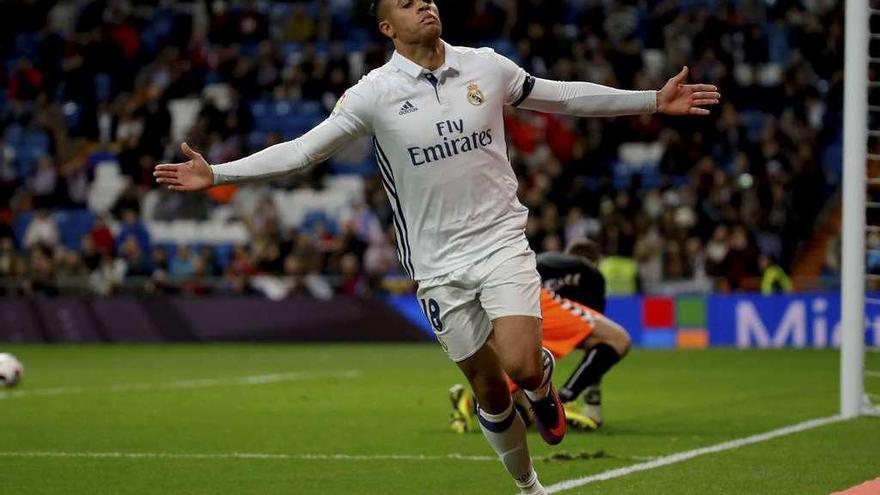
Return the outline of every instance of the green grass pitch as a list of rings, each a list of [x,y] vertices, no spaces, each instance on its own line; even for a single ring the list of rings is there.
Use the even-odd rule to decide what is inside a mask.
[[[457,435],[447,430],[447,388],[462,379],[440,349],[432,345],[349,346],[285,345],[32,346],[0,345],[0,351],[13,352],[24,362],[27,374],[19,388],[0,392],[0,494],[56,494],[514,494],[514,486],[480,434]],[[603,391],[606,427],[593,434],[570,433],[560,447],[545,446],[534,432],[529,441],[544,485],[639,463],[648,459],[731,440],[836,413],[838,406],[838,353],[833,351],[636,351],[606,378]],[[880,476],[880,418],[861,418],[570,490],[571,494],[827,494]],[[562,380],[578,360],[574,356],[560,362],[557,379]],[[868,353],[869,368],[880,369],[880,354]],[[552,459],[558,453],[572,454],[573,460]],[[235,457],[231,453],[284,455]],[[113,454],[109,457],[85,457],[91,453]]]

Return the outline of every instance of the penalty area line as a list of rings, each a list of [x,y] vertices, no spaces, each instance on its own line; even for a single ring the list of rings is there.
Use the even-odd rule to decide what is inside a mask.
[[[610,470],[593,475],[563,481],[547,486],[547,494],[559,493],[593,483],[623,477],[636,473],[650,470],[683,462],[702,456],[740,448],[746,446],[764,442],[781,437],[844,421],[843,416],[835,415],[827,417],[814,419],[791,425],[767,432],[733,440],[710,446],[677,453],[660,457],[650,461]]]
[[[355,369],[337,371],[321,372],[292,372],[222,378],[195,379],[174,381],[163,383],[141,383],[119,384],[95,387],[65,387],[7,391],[0,391],[0,400],[26,397],[68,395],[96,392],[108,392],[112,393],[138,391],[186,389],[222,386],[239,386],[260,385],[285,382],[324,379],[353,379],[361,376],[362,371]]]
[[[405,461],[439,461],[450,460],[480,462],[497,462],[497,458],[490,456],[468,455],[455,453],[444,455],[401,454],[300,454],[246,453],[241,452],[223,453],[167,453],[133,452],[47,452],[0,452],[0,458],[76,458],[99,459],[162,459],[227,460],[231,459],[254,460],[345,461],[382,461],[386,460]]]

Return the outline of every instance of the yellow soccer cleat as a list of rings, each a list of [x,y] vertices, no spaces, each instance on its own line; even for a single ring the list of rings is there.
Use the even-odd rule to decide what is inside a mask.
[[[597,430],[601,426],[601,422],[596,420],[585,414],[583,410],[575,405],[569,403],[564,406],[567,422],[570,427],[575,430],[588,432]]]
[[[467,424],[463,417],[456,410],[451,414],[450,427],[453,432],[460,434],[466,433],[468,430]]]
[[[452,407],[450,426],[453,431],[457,433],[464,433],[470,431],[479,431],[476,422],[476,412],[474,400],[470,391],[460,384],[456,384],[449,389],[449,396]]]

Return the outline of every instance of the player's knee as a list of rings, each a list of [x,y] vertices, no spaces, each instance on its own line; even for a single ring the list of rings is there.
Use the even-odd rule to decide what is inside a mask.
[[[541,386],[544,373],[540,358],[532,360],[525,360],[508,371],[511,379],[521,388],[527,390],[534,390]]]
[[[619,354],[624,357],[629,351],[632,344],[630,335],[622,326],[610,320],[603,318],[597,323],[596,332],[584,343],[589,347],[602,343],[610,346]]]
[[[631,347],[632,343],[631,338],[628,332],[622,327],[618,327],[620,332],[615,335],[615,341],[613,345],[616,351],[622,356],[626,355],[629,351]]]
[[[475,376],[470,382],[479,407],[483,410],[491,414],[496,414],[505,410],[510,405],[510,392],[506,382],[492,379],[481,379]]]

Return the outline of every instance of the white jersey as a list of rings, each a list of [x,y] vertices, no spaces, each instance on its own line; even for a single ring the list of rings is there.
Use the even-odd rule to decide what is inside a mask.
[[[654,111],[656,97],[653,91],[624,91],[586,83],[559,83],[541,80],[544,84],[535,89],[536,80],[513,62],[488,48],[473,49],[445,45],[445,65],[431,72],[396,52],[387,64],[370,72],[345,93],[328,119],[301,138],[238,161],[212,167],[217,184],[276,176],[324,160],[353,137],[372,134],[381,178],[392,207],[401,263],[414,280],[422,280],[449,273],[486,257],[502,247],[528,246],[524,232],[528,211],[517,199],[517,180],[508,159],[503,118],[503,105],[517,105],[529,98],[527,108],[583,115],[614,115]]]
[[[508,160],[502,111],[504,105],[514,103],[521,97],[529,79],[526,72],[490,49],[459,48],[446,45],[445,64],[432,73],[395,52],[387,64],[371,72],[345,93],[330,119],[349,130],[372,134],[381,178],[393,210],[400,258],[405,269],[417,280],[435,277],[473,263],[498,249],[517,243],[527,246],[524,232],[528,211],[517,199],[517,181]]]

